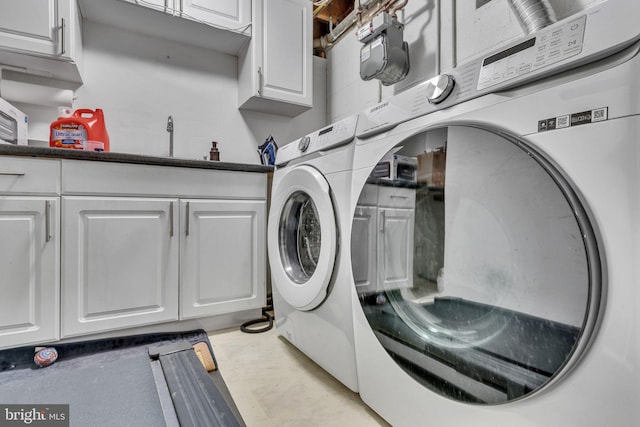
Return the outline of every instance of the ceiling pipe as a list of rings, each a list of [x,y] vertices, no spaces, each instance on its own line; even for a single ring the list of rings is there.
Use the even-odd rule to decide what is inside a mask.
[[[509,5],[516,16],[522,29],[527,34],[534,32],[554,23],[557,21],[556,15],[554,9],[547,0],[508,0]]]
[[[336,25],[332,31],[325,35],[313,41],[313,47],[319,49],[324,50],[329,47],[336,42],[339,37],[358,20],[358,14],[355,9],[347,15],[341,22]]]
[[[408,1],[409,0],[404,0],[397,4],[393,3],[389,9],[389,13],[392,17],[396,18],[397,11],[402,9],[407,5]]]
[[[373,8],[374,2],[362,7],[359,0],[354,0],[354,9],[331,31],[327,34],[313,41],[313,47],[322,51],[333,45],[350,27],[356,23],[360,26],[372,20],[374,16],[384,11],[391,11],[391,8],[395,9],[394,13],[398,10],[402,9],[408,2],[408,0],[388,0],[381,2],[376,2],[378,7]],[[396,6],[393,5],[399,1],[402,2]]]

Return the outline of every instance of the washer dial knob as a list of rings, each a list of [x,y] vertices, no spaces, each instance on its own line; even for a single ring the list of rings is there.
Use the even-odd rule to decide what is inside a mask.
[[[439,103],[443,101],[448,97],[455,85],[455,81],[453,77],[449,75],[445,74],[441,74],[427,81],[426,90],[427,98],[431,104],[435,104]]]
[[[308,136],[304,136],[306,137],[302,137],[299,142],[298,145],[299,150],[303,153],[306,152],[309,146],[310,142],[310,137]]]

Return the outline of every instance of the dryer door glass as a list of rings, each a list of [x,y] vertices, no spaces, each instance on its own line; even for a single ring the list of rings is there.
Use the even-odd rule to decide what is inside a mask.
[[[471,403],[498,404],[522,398],[542,389],[568,371],[584,351],[595,328],[602,293],[600,260],[595,234],[577,193],[560,171],[528,142],[476,127],[450,126],[422,132],[404,140],[382,156],[370,175],[359,177],[362,188],[353,219],[351,255],[354,281],[364,316],[383,347],[408,374],[430,389],[452,399]],[[386,177],[375,173],[381,163],[390,170]]]
[[[283,207],[280,223],[280,251],[285,269],[290,279],[299,284],[304,283],[314,274],[319,260],[321,245],[321,233],[317,209],[312,199],[305,192],[299,191],[292,194]]]

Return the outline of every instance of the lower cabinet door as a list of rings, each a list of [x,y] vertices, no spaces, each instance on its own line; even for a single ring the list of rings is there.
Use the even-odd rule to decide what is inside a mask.
[[[66,337],[169,321],[178,319],[178,199],[95,197],[63,197],[62,286],[62,336]]]
[[[415,211],[410,209],[379,208],[380,234],[378,238],[378,292],[413,287],[413,261],[414,233]]]
[[[0,197],[0,272],[2,276],[0,283],[0,348],[48,342],[59,338],[59,264],[60,257],[59,246],[60,242],[59,229],[59,198],[19,197]]]
[[[222,314],[231,312],[263,307],[266,299],[266,202],[262,200],[253,201],[223,200],[181,200],[181,254],[180,282],[181,286],[181,318],[185,319]]]
[[[355,211],[352,228],[351,255],[354,281],[357,293],[360,294],[368,294],[378,291],[377,282],[377,264],[378,260],[377,253],[378,249],[377,245],[378,223],[378,208],[375,206],[365,206],[357,205]]]

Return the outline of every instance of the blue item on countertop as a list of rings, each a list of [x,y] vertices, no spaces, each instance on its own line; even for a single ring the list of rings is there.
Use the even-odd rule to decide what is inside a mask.
[[[278,149],[278,147],[273,137],[270,135],[264,142],[263,144],[258,147],[258,151],[262,165],[275,165],[276,154]]]

